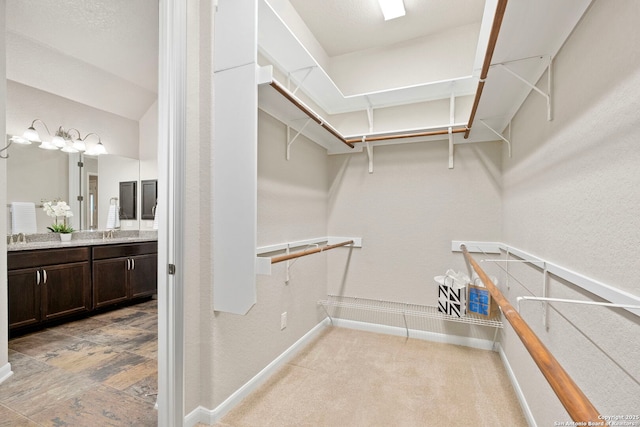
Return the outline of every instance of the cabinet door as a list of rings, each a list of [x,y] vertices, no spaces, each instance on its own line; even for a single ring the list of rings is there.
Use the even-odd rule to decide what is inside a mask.
[[[8,298],[9,328],[12,329],[39,323],[41,302],[40,293],[40,286],[37,279],[40,274],[39,270],[35,268],[15,270],[8,272]]]
[[[90,268],[89,262],[80,262],[68,264],[42,267],[41,271],[46,280],[41,284],[42,296],[42,320],[47,320],[56,318],[90,311],[91,307]]]
[[[128,300],[128,258],[120,258],[97,260],[93,260],[93,297],[94,309]]]
[[[130,286],[130,297],[133,298],[154,295],[157,290],[157,254],[150,254],[132,257],[132,268],[129,272]]]

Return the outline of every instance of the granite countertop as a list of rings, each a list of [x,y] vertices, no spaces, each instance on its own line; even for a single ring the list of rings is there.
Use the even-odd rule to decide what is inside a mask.
[[[74,232],[71,241],[67,242],[61,242],[58,235],[54,233],[30,234],[26,236],[27,243],[17,243],[7,244],[7,252],[22,251],[41,249],[54,249],[75,247],[105,245],[128,243],[148,242],[157,241],[157,231],[114,231],[114,237],[103,239],[103,231]],[[13,237],[15,242],[16,236]]]

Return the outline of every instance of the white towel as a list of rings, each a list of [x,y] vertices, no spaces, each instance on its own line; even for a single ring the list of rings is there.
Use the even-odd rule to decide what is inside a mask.
[[[120,225],[119,214],[119,209],[117,205],[111,204],[109,207],[108,215],[107,220],[106,229],[114,229],[119,227]]]
[[[154,214],[153,228],[154,230],[158,230],[158,224],[159,212],[158,214],[159,208],[159,203],[158,205],[156,200],[156,204]]]
[[[36,215],[35,204],[31,202],[12,202],[11,205],[12,231],[15,234],[20,233],[31,234],[37,232]]]

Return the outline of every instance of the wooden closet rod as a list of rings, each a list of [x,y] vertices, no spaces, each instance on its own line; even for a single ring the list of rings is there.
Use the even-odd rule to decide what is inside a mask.
[[[464,138],[467,139],[473,123],[483,90],[485,82],[491,63],[492,58],[505,12],[508,0],[499,0],[497,6],[486,52],[478,86],[467,127]]]
[[[309,117],[334,136],[347,145],[351,148],[354,148],[353,144],[347,141],[339,132],[329,125],[322,120],[320,116],[317,115],[296,98],[295,96],[284,87],[274,80],[270,84],[270,85],[299,109],[303,112]]]
[[[444,129],[432,131],[418,131],[399,134],[390,133],[373,136],[364,136],[357,138],[346,138],[322,119],[299,100],[288,90],[275,80],[272,79],[271,86],[300,110],[339,140],[351,148],[355,148],[353,144],[367,141],[372,142],[388,140],[412,138],[417,137],[424,137],[449,134],[448,129]],[[453,128],[451,133],[461,133],[469,131],[467,127]]]
[[[397,134],[391,134],[375,136],[370,137],[364,136],[364,141],[373,142],[378,141],[398,139],[418,137],[422,137],[440,135],[444,135],[448,134],[448,129],[441,129],[443,130],[429,131],[423,131],[425,132],[418,131],[413,133]],[[362,138],[358,139],[356,138],[353,138],[345,140],[350,143],[354,143],[363,142]],[[458,128],[452,129],[452,133],[459,133],[466,132],[466,127],[464,128]]]
[[[331,245],[327,245],[322,247],[306,250],[290,254],[280,256],[272,257],[271,260],[271,264],[279,263],[280,262],[301,257],[316,253],[325,251],[339,247],[349,245],[355,242],[352,240],[347,241]]]
[[[600,415],[593,405],[550,352],[499,290],[469,253],[465,245],[460,245],[467,261],[473,268],[487,288],[529,353],[569,414],[574,421],[587,423],[590,421],[594,423],[602,422]]]

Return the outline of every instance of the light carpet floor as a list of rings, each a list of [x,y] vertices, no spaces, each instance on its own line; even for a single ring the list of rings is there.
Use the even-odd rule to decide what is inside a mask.
[[[526,427],[527,423],[501,361],[498,353],[465,347],[341,328],[331,327],[279,371],[220,420],[217,427],[292,426],[408,426],[493,426]]]

